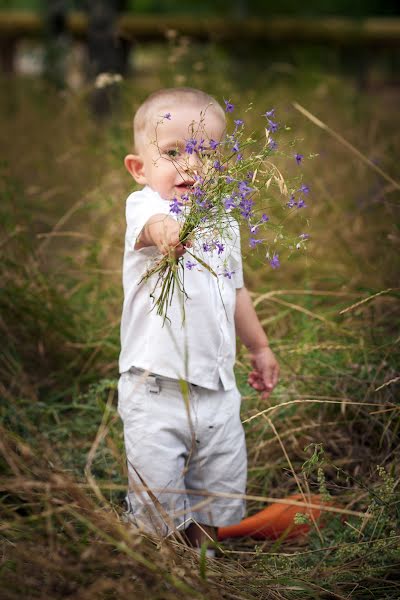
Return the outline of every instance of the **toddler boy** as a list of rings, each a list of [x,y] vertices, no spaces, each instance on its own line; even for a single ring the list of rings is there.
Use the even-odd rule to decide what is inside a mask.
[[[121,328],[119,399],[118,407],[123,423],[129,475],[128,507],[131,519],[144,529],[166,535],[175,530],[183,530],[189,544],[200,547],[203,541],[216,538],[216,528],[239,522],[243,517],[247,467],[244,435],[240,417],[240,396],[233,376],[236,334],[249,350],[253,367],[248,379],[250,385],[267,398],[278,381],[279,368],[243,283],[239,230],[236,224],[232,225],[226,239],[219,240],[219,247],[201,255],[214,272],[220,273],[223,261],[226,276],[218,279],[208,270],[185,257],[185,319],[183,323],[181,294],[175,292],[165,321],[153,308],[154,279],[140,282],[143,275],[156,258],[166,254],[179,259],[187,250],[179,241],[180,225],[171,208],[171,201],[189,197],[202,166],[202,157],[188,147],[187,141],[194,138],[206,153],[208,144],[220,141],[225,131],[225,113],[217,101],[204,92],[189,88],[171,88],[152,93],[139,108],[134,119],[134,152],[125,157],[125,166],[136,182],[144,187],[128,196],[126,208],[127,224],[123,270],[124,300]],[[194,255],[199,240],[193,240]]]

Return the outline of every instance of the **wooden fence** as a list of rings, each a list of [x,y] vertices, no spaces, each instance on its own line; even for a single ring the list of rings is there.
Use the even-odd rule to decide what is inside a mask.
[[[118,18],[99,22],[100,29],[95,30],[93,21],[89,22],[88,14],[72,11],[62,16],[62,30],[71,37],[87,42],[93,77],[99,72],[110,71],[124,74],[130,45],[135,43],[162,40],[169,36],[180,35],[195,40],[210,41],[223,44],[234,44],[242,41],[248,46],[259,46],[267,44],[283,45],[304,44],[322,44],[339,48],[369,50],[369,56],[377,50],[390,48],[396,55],[400,45],[400,18],[373,18],[359,19],[337,18],[273,18],[267,19],[253,18],[237,19],[233,18],[126,14],[120,14]],[[52,36],[50,22],[42,15],[32,12],[20,12],[0,11],[0,66],[5,73],[14,71],[16,49],[20,40],[30,38],[47,39],[47,44]],[[57,74],[57,64],[53,71]],[[109,58],[114,51],[111,63]]]
[[[274,42],[283,41],[311,43],[318,42],[337,45],[400,46],[400,18],[373,18],[359,19],[337,18],[247,18],[240,20],[232,18],[121,14],[116,24],[116,35],[132,41],[142,41],[164,39],[167,31],[174,30],[193,39],[223,41],[241,40]],[[0,40],[17,40],[21,38],[42,36],[45,30],[45,21],[40,15],[30,12],[0,12]],[[84,13],[70,12],[67,16],[66,25],[67,31],[74,37],[85,38],[88,30],[88,19]]]

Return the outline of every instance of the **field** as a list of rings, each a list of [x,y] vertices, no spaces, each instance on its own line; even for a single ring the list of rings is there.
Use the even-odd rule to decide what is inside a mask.
[[[138,49],[136,75],[121,83],[112,118],[96,120],[90,110],[91,86],[76,92],[56,90],[40,79],[4,78],[0,101],[1,175],[1,257],[0,330],[3,341],[0,362],[2,434],[0,439],[1,491],[2,598],[36,598],[163,598],[296,599],[305,598],[398,598],[400,594],[399,434],[398,375],[398,200],[399,114],[394,109],[400,93],[389,86],[362,88],[352,74],[260,60],[239,63],[217,48],[187,48],[184,40],[165,48]],[[121,519],[126,477],[121,426],[116,409],[116,395],[125,197],[134,188],[121,163],[130,146],[132,113],[148,92],[161,86],[179,84],[205,88],[220,100],[231,99],[254,130],[262,126],[261,114],[274,107],[279,123],[287,125],[286,135],[304,155],[302,174],[311,190],[303,222],[290,219],[288,227],[311,234],[307,251],[282,259],[281,269],[272,270],[262,254],[253,252],[243,243],[246,282],[282,368],[280,383],[269,400],[264,402],[245,384],[249,364],[245,349],[239,348],[236,373],[243,396],[242,414],[247,436],[249,460],[248,514],[266,507],[268,497],[279,498],[301,491],[330,495],[342,512],[331,514],[323,528],[313,527],[307,538],[261,542],[245,538],[222,543],[217,561],[200,560],[177,542],[155,543],[130,531]],[[311,119],[293,106],[295,102],[309,112]],[[283,163],[290,176],[294,165]]]

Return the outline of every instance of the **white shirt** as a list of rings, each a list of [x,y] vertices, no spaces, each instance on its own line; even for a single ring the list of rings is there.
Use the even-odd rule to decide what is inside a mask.
[[[176,292],[168,309],[168,321],[157,315],[152,296],[156,280],[153,275],[148,281],[139,283],[145,272],[152,266],[154,259],[162,257],[155,246],[135,250],[136,241],[146,222],[155,214],[170,214],[170,203],[147,186],[142,190],[131,194],[127,199],[126,208],[127,225],[123,266],[124,301],[121,325],[121,351],[119,363],[120,373],[127,371],[133,366],[167,377],[184,380],[209,389],[217,390],[222,386],[226,391],[236,386],[233,370],[236,351],[236,338],[234,320],[236,289],[243,286],[243,279],[239,228],[234,220],[230,218],[223,240],[219,239],[224,245],[224,249],[218,256],[218,249],[208,252],[203,251],[203,243],[210,242],[210,232],[190,250],[209,265],[219,276],[215,277],[198,262],[192,270],[184,268],[184,287],[189,297],[185,301],[185,319],[182,323],[182,295]],[[197,262],[186,252],[183,259],[185,266],[187,261]]]

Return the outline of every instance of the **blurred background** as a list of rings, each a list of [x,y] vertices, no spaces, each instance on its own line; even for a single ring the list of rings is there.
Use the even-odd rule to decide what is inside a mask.
[[[243,246],[246,281],[282,367],[281,382],[266,405],[247,387],[248,357],[240,347],[236,369],[249,448],[249,494],[281,497],[299,490],[326,491],[340,497],[341,505],[370,511],[371,521],[337,521],[305,542],[288,546],[284,539],[272,548],[264,544],[254,558],[254,541],[241,541],[226,548],[245,570],[222,571],[219,575],[235,597],[237,589],[253,598],[267,597],[248,583],[252,572],[263,585],[278,586],[274,598],[329,597],[317,595],[320,585],[339,594],[333,597],[362,597],[363,590],[372,590],[370,597],[399,598],[396,576],[399,537],[398,395],[400,5],[395,0],[182,0],[85,1],[0,0],[0,334],[3,340],[0,362],[2,509],[7,552],[4,574],[10,599],[26,595],[26,572],[31,578],[31,589],[41,589],[42,597],[62,598],[96,582],[112,581],[114,597],[131,590],[131,568],[137,573],[136,588],[150,595],[174,567],[166,554],[154,558],[158,575],[130,554],[125,554],[114,530],[114,563],[98,543],[99,532],[112,526],[91,520],[99,505],[112,515],[120,515],[126,479],[121,428],[116,412],[125,198],[135,187],[123,167],[123,157],[132,148],[132,114],[149,93],[163,86],[194,86],[235,104],[234,118],[244,118],[249,131],[263,131],[265,110],[275,109],[278,148],[287,148],[288,159],[277,153],[278,164],[289,179],[298,172],[292,153],[302,153],[302,181],[310,187],[306,209],[294,213],[286,225],[295,234],[310,234],[307,250],[281,255],[281,269],[271,270],[261,250],[251,251],[245,234]],[[212,599],[212,588],[175,557],[176,574]],[[270,562],[282,543],[292,559]],[[275,428],[263,416],[246,421],[268,406]],[[81,575],[89,555],[97,575]],[[32,492],[31,478],[46,485],[47,492]],[[260,500],[249,500],[250,514],[264,506]],[[157,597],[189,597],[176,589]],[[287,577],[300,578],[291,592]],[[76,505],[87,521],[76,519]],[[305,580],[314,587],[299,591]],[[153,561],[150,549],[139,549]]]

